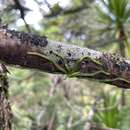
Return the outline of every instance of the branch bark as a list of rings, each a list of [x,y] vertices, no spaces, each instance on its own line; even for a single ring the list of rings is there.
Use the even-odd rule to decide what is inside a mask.
[[[8,89],[9,85],[8,87],[7,71],[4,65],[0,64],[0,130],[11,130],[12,115],[10,105],[8,98]]]
[[[46,37],[45,36],[41,37],[34,34],[15,31],[2,28],[0,28],[0,60],[6,64],[10,65],[14,65],[20,67],[28,68],[37,69],[41,71],[50,72],[48,73],[66,74],[71,77],[86,78],[95,79],[101,82],[107,83],[112,85],[116,85],[118,87],[126,88],[130,88],[130,61],[127,60],[116,55],[106,53],[106,54],[86,48],[84,48],[72,45],[61,43],[63,42],[57,42],[50,40]]]

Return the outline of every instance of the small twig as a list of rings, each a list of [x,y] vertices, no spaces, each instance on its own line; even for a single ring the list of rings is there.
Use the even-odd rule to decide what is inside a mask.
[[[14,0],[14,2],[17,10],[18,9],[20,11],[20,15],[21,19],[23,19],[24,22],[27,30],[29,32],[31,32],[31,29],[27,23],[25,19],[25,11],[30,10],[22,5],[21,4],[19,0]]]

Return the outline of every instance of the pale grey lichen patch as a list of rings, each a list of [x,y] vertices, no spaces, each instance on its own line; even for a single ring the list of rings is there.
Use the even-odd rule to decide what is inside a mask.
[[[50,40],[48,40],[48,42],[47,46],[43,48],[39,48],[40,51],[45,54],[49,56],[54,58],[53,54],[51,53],[53,49],[53,52],[58,54],[59,55],[64,58],[72,59],[76,60],[81,58],[84,57],[88,57],[97,58],[101,57],[102,53],[86,48],[82,48],[78,47],[79,46],[65,44],[63,43]]]

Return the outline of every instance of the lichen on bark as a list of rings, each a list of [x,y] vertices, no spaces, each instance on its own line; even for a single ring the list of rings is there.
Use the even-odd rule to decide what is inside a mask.
[[[66,74],[70,76],[78,77],[83,78],[89,78],[97,80],[101,82],[102,82],[114,85],[124,88],[130,88],[130,61],[114,55],[112,54],[104,54],[100,52],[86,48],[75,46],[76,45],[65,44],[62,42],[57,42],[49,39],[45,37],[40,37],[36,35],[28,33],[19,32],[17,31],[5,29],[1,28],[3,29],[0,29],[0,60],[5,62],[4,63],[6,64],[18,66],[26,68],[37,69],[41,71],[57,74]]]

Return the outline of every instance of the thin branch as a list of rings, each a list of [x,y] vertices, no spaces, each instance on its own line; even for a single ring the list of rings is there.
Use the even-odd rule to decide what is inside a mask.
[[[50,10],[51,12],[51,6],[47,0],[44,0],[45,3]]]
[[[55,17],[61,15],[67,15],[80,12],[88,8],[88,6],[84,5],[82,5],[78,7],[74,7],[70,9],[62,9],[61,11],[54,13],[56,12],[51,11],[51,13],[44,15],[44,17],[49,18]]]
[[[15,5],[16,6],[14,7],[20,11],[20,14],[21,20],[22,18],[24,22],[27,30],[29,32],[31,32],[31,30],[25,19],[25,11],[28,11],[31,10],[27,8],[22,5],[21,4],[19,0],[14,0]]]

